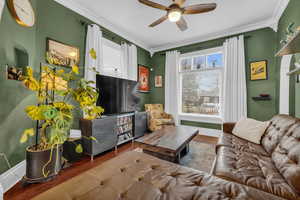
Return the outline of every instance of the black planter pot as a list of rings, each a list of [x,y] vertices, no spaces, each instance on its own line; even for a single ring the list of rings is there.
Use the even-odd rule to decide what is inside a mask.
[[[52,149],[52,157],[51,154],[51,149],[42,151],[31,151],[29,146],[26,150],[26,176],[24,177],[26,182],[31,183],[38,183],[45,182],[52,179],[58,174],[61,169],[62,163],[62,153],[63,149],[61,144],[58,148],[56,147]],[[43,167],[44,169],[44,174],[43,171]]]

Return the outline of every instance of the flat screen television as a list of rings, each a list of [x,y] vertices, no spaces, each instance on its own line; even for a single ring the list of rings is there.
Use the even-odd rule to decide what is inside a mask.
[[[101,75],[97,75],[96,82],[97,87],[99,90],[99,97],[96,105],[103,107],[105,111],[104,110],[104,115],[118,114],[132,112],[139,111],[139,107],[140,99],[138,91],[138,82],[119,78],[112,77]]]

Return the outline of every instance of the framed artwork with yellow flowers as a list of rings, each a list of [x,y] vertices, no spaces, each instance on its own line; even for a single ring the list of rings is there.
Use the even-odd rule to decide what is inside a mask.
[[[51,60],[51,64],[52,63],[56,65],[68,67],[71,67],[75,65],[78,65],[80,61],[80,49],[77,47],[65,44],[49,38],[47,38],[47,50],[46,48],[47,54],[47,61]]]
[[[251,81],[258,80],[267,80],[268,78],[268,77],[267,60],[261,60],[263,61],[259,61],[251,62],[250,65],[250,79]]]

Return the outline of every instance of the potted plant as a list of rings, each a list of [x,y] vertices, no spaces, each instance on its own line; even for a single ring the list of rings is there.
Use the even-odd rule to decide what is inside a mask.
[[[36,93],[37,101],[37,105],[31,105],[26,107],[25,111],[28,117],[36,122],[36,127],[24,130],[20,140],[21,144],[27,142],[29,137],[35,136],[35,144],[26,148],[26,160],[27,162],[25,182],[43,182],[57,175],[61,168],[62,144],[68,139],[70,130],[72,126],[74,118],[74,113],[76,109],[84,112],[84,118],[91,120],[101,116],[104,111],[102,107],[96,106],[96,102],[98,97],[98,90],[92,86],[95,82],[85,80],[79,76],[79,70],[78,66],[73,66],[71,70],[67,72],[63,69],[57,69],[50,66],[41,66],[40,79],[35,79],[33,71],[31,67],[26,67],[26,74],[21,78],[26,88]],[[75,147],[78,154],[84,150],[80,144]],[[47,58],[49,63],[53,63],[51,58]],[[90,139],[95,140],[92,136]]]

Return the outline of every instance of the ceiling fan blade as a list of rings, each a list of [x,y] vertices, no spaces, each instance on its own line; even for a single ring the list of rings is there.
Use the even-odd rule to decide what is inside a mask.
[[[156,8],[163,10],[168,10],[168,7],[165,6],[148,0],[138,0],[139,2],[146,5],[151,7]]]
[[[186,0],[173,0],[174,2],[175,3],[181,6],[185,3]]]
[[[188,28],[186,20],[182,17],[180,17],[182,18],[178,21],[176,23],[180,30],[183,31],[187,30]]]
[[[212,3],[208,4],[200,4],[196,5],[188,6],[184,8],[183,14],[195,14],[208,12],[214,10],[217,6],[217,4],[215,3]]]
[[[165,16],[164,16],[157,20],[151,24],[150,23],[149,27],[153,27],[158,25],[165,21],[168,17],[167,15]]]

